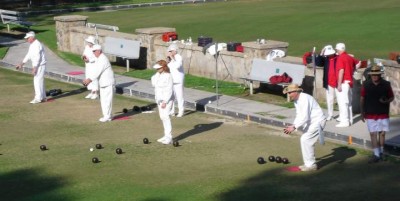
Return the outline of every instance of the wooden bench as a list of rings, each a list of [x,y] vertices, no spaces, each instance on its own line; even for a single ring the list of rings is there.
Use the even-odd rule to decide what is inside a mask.
[[[15,11],[7,10],[0,9],[0,13],[2,21],[2,23],[7,25],[7,29],[9,33],[10,31],[10,26],[8,25],[12,24],[24,26],[29,30],[32,25],[34,25],[34,23],[26,21],[21,15],[20,12]]]
[[[287,73],[292,79],[291,83],[279,83],[277,85],[286,86],[292,83],[301,85],[305,76],[305,66],[303,65],[294,64],[279,62],[263,60],[264,59],[253,59],[250,73],[248,77],[243,78],[246,82],[250,89],[250,95],[254,94],[253,93],[253,82],[255,81],[263,83],[271,84],[269,80],[272,76],[278,75],[282,75],[283,73]]]
[[[110,30],[114,31],[114,32],[119,30],[119,27],[110,25],[99,24],[93,23],[88,23],[87,22],[86,27],[100,29]]]

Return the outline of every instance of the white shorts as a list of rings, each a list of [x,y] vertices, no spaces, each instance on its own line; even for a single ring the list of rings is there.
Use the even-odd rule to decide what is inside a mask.
[[[383,131],[388,132],[389,130],[389,119],[387,118],[385,119],[376,119],[378,120],[372,119],[366,119],[367,123],[368,129],[370,133],[375,132],[379,132]]]

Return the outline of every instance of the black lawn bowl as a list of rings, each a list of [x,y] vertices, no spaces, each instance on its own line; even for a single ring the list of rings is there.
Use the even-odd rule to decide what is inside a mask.
[[[284,164],[288,164],[289,162],[288,158],[282,158],[283,165]]]
[[[93,157],[92,160],[93,163],[99,163],[100,162],[98,158],[97,157]]]
[[[151,111],[153,109],[149,106],[144,106],[146,107],[146,111]]]
[[[275,159],[276,163],[282,163],[282,158],[279,156],[278,155]]]
[[[133,110],[137,112],[140,112],[141,111],[140,107],[135,105],[134,107],[133,105]]]
[[[268,160],[271,162],[274,162],[275,161],[275,157],[273,156],[269,156]]]
[[[259,164],[265,164],[266,162],[263,157],[258,157],[257,162]]]
[[[125,107],[122,111],[123,113],[127,113],[128,111],[127,107],[126,109]]]
[[[144,144],[149,144],[149,142],[148,138],[144,138],[143,141]]]
[[[117,154],[122,154],[123,152],[121,148],[117,148],[116,151]]]
[[[181,146],[179,144],[179,141],[174,141],[173,144],[174,148],[175,147]]]
[[[41,145],[40,148],[40,150],[44,151],[48,150],[47,149],[46,145]]]
[[[95,145],[96,149],[102,149],[104,147],[100,144],[97,144]]]

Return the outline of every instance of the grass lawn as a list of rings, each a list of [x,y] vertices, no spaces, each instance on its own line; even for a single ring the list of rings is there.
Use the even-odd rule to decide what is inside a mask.
[[[197,112],[192,112],[182,118],[172,118],[173,136],[181,143],[180,147],[161,145],[155,141],[162,135],[162,125],[157,113],[146,114],[130,112],[124,115],[120,112],[124,108],[130,108],[134,105],[142,106],[150,103],[117,95],[114,101],[113,112],[116,117],[127,116],[129,120],[116,120],[105,124],[97,121],[101,115],[99,102],[85,99],[86,91],[79,86],[46,79],[47,90],[60,87],[65,93],[49,102],[35,105],[28,103],[33,97],[32,76],[0,68],[0,89],[2,93],[0,112],[0,192],[2,200],[59,200],[63,201],[76,200],[101,201],[120,200],[159,201],[176,201],[209,200],[214,201],[257,200],[350,200],[391,200],[398,195],[400,172],[399,161],[395,158],[376,164],[367,164],[368,152],[328,142],[325,146],[316,145],[316,156],[321,170],[306,173],[285,171],[286,167],[302,164],[298,135],[283,135],[280,128],[270,127]],[[288,157],[291,163],[286,165],[269,162],[263,165],[255,163],[259,156],[267,157],[270,155]],[[102,143],[104,149],[88,151],[98,143]],[[124,154],[120,155],[114,154],[117,147],[123,148]],[[147,146],[141,142],[145,136],[152,142]],[[39,145],[46,144],[49,150],[40,152]],[[92,163],[91,158],[97,156],[101,162],[97,164]]]

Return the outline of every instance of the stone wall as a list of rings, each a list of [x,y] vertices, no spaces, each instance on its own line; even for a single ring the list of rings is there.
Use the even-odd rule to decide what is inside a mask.
[[[217,64],[215,57],[207,53],[203,54],[203,48],[198,46],[197,43],[187,44],[177,41],[179,52],[183,58],[185,73],[214,79],[218,75],[218,80],[223,80],[243,83],[242,77],[247,77],[251,70],[251,63],[254,58],[265,58],[271,50],[278,49],[282,50],[286,52],[289,45],[287,42],[269,40],[264,44],[259,44],[255,42],[243,42],[244,52],[232,52],[223,50],[218,53]],[[134,34],[124,33],[105,30],[97,29],[98,39],[99,44],[103,44],[106,36],[131,40],[137,40],[141,41],[140,59],[130,61],[130,67],[141,68],[151,68],[155,62],[161,59],[166,59],[167,48],[171,43],[162,41],[161,37],[164,32],[175,31],[175,28],[161,27],[136,29]],[[83,51],[84,47],[84,39],[89,35],[96,35],[95,29],[85,27],[88,19],[88,16],[72,15],[55,17],[58,49],[62,51],[75,53],[80,55]],[[307,66],[305,74],[305,78],[303,82],[303,87],[307,93],[313,94],[321,102],[325,101],[325,90],[322,86],[322,82],[323,68],[316,68],[316,80],[314,80],[314,72],[312,66]],[[400,65],[393,61],[384,61],[386,73],[384,77],[392,83],[393,90],[396,98],[400,96]],[[361,80],[363,69],[359,69],[355,74],[355,80],[353,90],[353,113],[359,113],[359,97],[362,80]],[[276,59],[279,61],[302,65],[302,58],[287,56],[281,59]],[[391,105],[391,114],[400,114],[400,100],[395,99]],[[115,61],[117,58],[110,56],[111,61]],[[315,81],[317,88],[313,89]]]

